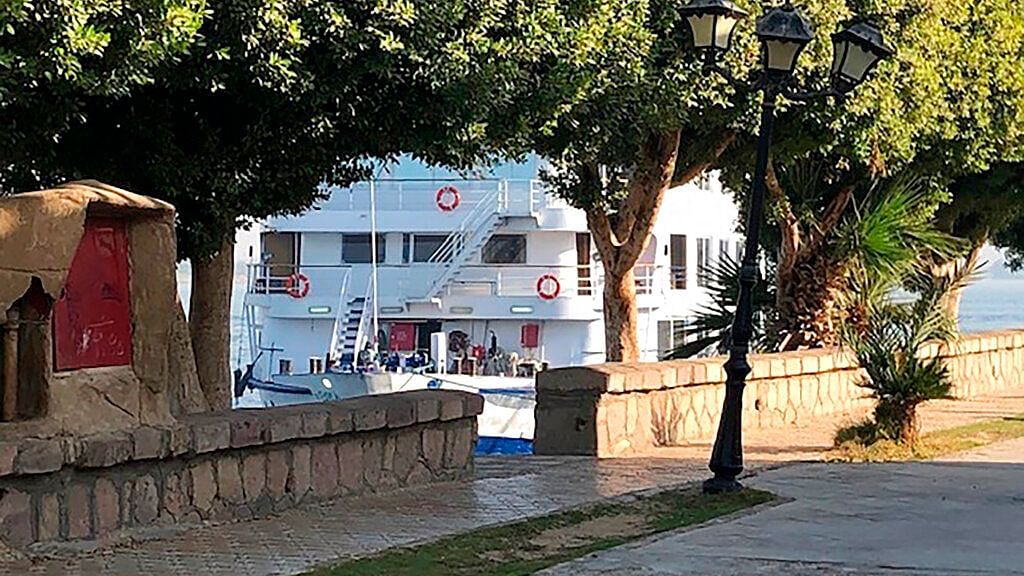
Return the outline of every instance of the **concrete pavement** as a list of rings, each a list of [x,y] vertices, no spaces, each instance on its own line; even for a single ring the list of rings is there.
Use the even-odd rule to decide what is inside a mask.
[[[876,465],[801,464],[765,471],[747,481],[749,485],[771,491],[789,501],[734,519],[617,548],[547,570],[547,576],[610,574],[627,576],[710,575],[748,576],[774,574],[821,575],[1024,575],[1024,438],[987,447],[942,461]]]

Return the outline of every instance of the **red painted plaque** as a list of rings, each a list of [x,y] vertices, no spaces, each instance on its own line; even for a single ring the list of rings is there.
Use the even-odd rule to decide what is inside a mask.
[[[411,323],[394,323],[391,327],[389,342],[389,351],[411,351],[416,349],[416,326]]]
[[[524,324],[521,329],[521,345],[525,348],[537,348],[539,344],[539,324]]]
[[[86,222],[85,232],[74,256],[66,283],[54,307],[54,325],[55,369],[61,371],[95,367],[130,365],[132,353],[132,334],[129,289],[128,246],[125,222],[117,220],[88,218]]]

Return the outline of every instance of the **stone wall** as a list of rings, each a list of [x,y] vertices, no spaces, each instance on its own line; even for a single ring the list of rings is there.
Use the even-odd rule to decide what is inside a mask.
[[[62,540],[105,539],[129,534],[151,526],[249,518],[304,503],[348,495],[460,478],[472,471],[477,416],[483,409],[482,397],[454,391],[426,390],[262,410],[243,410],[187,416],[172,427],[141,427],[123,432],[106,432],[89,436],[0,438],[0,539],[15,547]]]
[[[634,364],[611,364],[550,370],[538,375],[535,446],[536,454],[565,454],[617,456],[714,437],[725,393],[724,357],[703,359]],[[831,349],[751,356],[752,371],[743,397],[744,428],[776,428],[797,424],[809,417],[846,414],[864,410],[872,406],[857,383],[862,379],[855,358],[845,350]],[[949,345],[929,345],[923,353],[944,358],[955,383],[954,394],[961,398],[1024,385],[1024,330],[967,335]]]

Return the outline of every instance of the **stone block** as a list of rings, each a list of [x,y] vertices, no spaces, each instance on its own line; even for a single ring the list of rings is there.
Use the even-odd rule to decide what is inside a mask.
[[[312,476],[312,489],[318,498],[327,498],[333,496],[337,493],[339,481],[339,469],[338,456],[334,444],[329,442],[320,442],[312,446],[312,462],[311,466]]]
[[[32,439],[25,439],[20,442],[14,465],[15,472],[19,474],[37,474],[53,472],[61,469],[64,463],[64,452],[61,442],[56,440]]]
[[[99,478],[96,482],[94,492],[95,498],[96,534],[105,534],[117,529],[120,521],[120,501],[117,488],[113,482],[105,478]]]
[[[448,421],[458,419],[464,416],[465,410],[463,398],[459,395],[443,395],[441,399],[440,417],[442,421]]]
[[[230,423],[224,420],[206,420],[197,422],[192,425],[193,446],[195,453],[200,454],[224,449],[230,447],[231,437],[231,428]]]
[[[230,419],[230,446],[236,448],[260,445],[267,441],[270,418],[264,417],[254,411],[242,411]]]
[[[301,436],[302,428],[302,413],[288,408],[278,410],[274,410],[269,427],[269,441],[276,443],[292,440]]]
[[[802,358],[798,355],[788,355],[785,359],[786,369],[785,367],[786,376],[797,376],[801,375],[803,371]]]
[[[90,486],[83,483],[73,483],[66,494],[67,507],[68,537],[74,539],[88,538],[92,533],[92,490]]]
[[[770,378],[781,378],[786,376],[786,363],[784,358],[772,357],[770,360]]]
[[[187,486],[188,480],[184,479],[183,472],[170,472],[165,475],[163,487],[163,495],[160,516],[168,516],[175,521],[179,521],[184,515],[188,508],[189,499],[187,491]]]
[[[694,376],[693,365],[688,361],[686,362],[681,362],[675,363],[675,380],[676,386],[690,386],[694,381]]]
[[[359,431],[367,431],[380,429],[385,427],[387,423],[386,411],[377,398],[368,398],[364,400],[372,400],[374,403],[367,402],[363,402],[355,408],[353,414],[354,430]]]
[[[53,493],[43,494],[39,501],[37,521],[37,540],[41,542],[49,542],[60,538],[60,504],[58,495]]]
[[[287,489],[298,500],[302,498],[309,490],[311,485],[311,449],[309,445],[297,445],[292,448],[292,467]]]
[[[302,413],[302,438],[321,438],[327,434],[328,426],[328,411],[323,408],[317,407],[308,409]]]
[[[336,434],[354,431],[353,410],[342,403],[329,403],[325,405],[328,410],[328,429],[332,434]]]
[[[214,465],[209,461],[202,461],[194,464],[190,467],[189,472],[191,483],[191,489],[192,505],[204,513],[209,511],[217,494],[217,483],[214,474]]]
[[[30,494],[9,488],[0,489],[0,528],[4,542],[16,546],[26,546],[34,541],[33,528],[33,510]]]
[[[751,364],[752,370],[750,377],[755,380],[766,379],[771,376],[771,359],[766,355],[754,355],[749,358],[749,363]]]
[[[150,524],[155,521],[158,516],[159,510],[159,500],[156,482],[152,476],[148,475],[144,475],[136,480],[133,493],[133,516],[136,523],[142,525]]]
[[[725,379],[724,365],[718,358],[707,361],[706,366],[706,379],[708,383],[723,383]]]
[[[484,408],[484,399],[482,395],[478,394],[471,394],[465,398],[465,410],[464,417],[475,417],[481,414]]]
[[[416,424],[415,403],[408,401],[403,398],[398,396],[390,398],[386,408],[387,428],[394,429],[407,427]]]
[[[170,433],[164,429],[149,427],[140,427],[131,431],[131,435],[133,450],[133,459],[137,460],[163,458],[169,453],[169,439]]]
[[[169,436],[169,452],[171,456],[178,456],[186,454],[192,451],[194,446],[193,441],[194,440],[192,427],[187,425],[176,425],[168,430]]]
[[[382,435],[370,435],[363,438],[362,445],[362,472],[364,485],[371,490],[375,490],[379,487],[383,465],[384,439]]]
[[[820,356],[817,352],[813,351],[807,353],[800,358],[802,374],[816,374],[819,370],[819,360]]]
[[[275,450],[267,454],[267,491],[272,499],[277,500],[281,499],[285,494],[290,470],[289,461],[289,454],[287,450]]]
[[[0,476],[6,476],[14,473],[15,467],[15,461],[18,451],[18,444],[14,442],[0,442]]]
[[[218,491],[218,498],[230,503],[243,503],[243,490],[241,477],[238,460],[232,456],[225,456],[216,460],[215,466]]]
[[[708,364],[704,361],[691,361],[693,370],[692,383],[698,385],[708,384]]]
[[[547,391],[571,392],[586,391],[602,393],[607,392],[621,392],[627,389],[626,379],[631,370],[620,364],[603,364],[594,366],[561,368],[543,371],[537,377],[537,389]]]
[[[350,438],[338,444],[337,450],[339,465],[339,485],[345,492],[350,493],[358,491],[361,487],[361,483],[363,475],[362,464],[362,441],[358,438]]]
[[[422,451],[426,464],[432,471],[437,472],[443,468],[445,436],[444,431],[438,428],[427,428],[422,431],[421,437],[422,441]]]
[[[474,432],[471,426],[459,426],[448,428],[445,432],[445,468],[449,470],[460,470],[466,468],[470,464],[474,447]]]
[[[132,439],[128,435],[120,433],[102,433],[81,438],[77,444],[75,465],[81,468],[93,468],[108,467],[128,461],[132,457],[133,451]]]
[[[419,460],[419,447],[420,435],[411,430],[406,430],[398,433],[394,438],[394,448],[392,469],[395,477],[401,485],[407,484],[407,479]]]
[[[430,394],[416,399],[416,419],[418,423],[426,423],[435,421],[440,419],[440,404],[437,398]]]
[[[246,501],[251,503],[262,495],[266,485],[267,469],[267,459],[265,454],[261,453],[245,456],[241,462],[242,468],[243,490]]]

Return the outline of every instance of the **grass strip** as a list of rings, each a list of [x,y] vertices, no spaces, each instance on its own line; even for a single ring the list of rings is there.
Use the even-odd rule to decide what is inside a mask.
[[[773,500],[773,494],[748,488],[733,494],[705,496],[695,487],[639,496],[625,501],[600,504],[447,537],[433,542],[412,547],[386,550],[372,556],[320,568],[308,574],[312,576],[514,576],[531,574],[547,567],[654,534],[701,523]]]
[[[1024,437],[1024,414],[995,420],[990,420],[932,432],[923,435],[915,446],[908,446],[889,440],[879,440],[872,443],[867,443],[854,439],[841,442],[824,456],[827,462],[882,462],[932,459],[1003,441]]]

